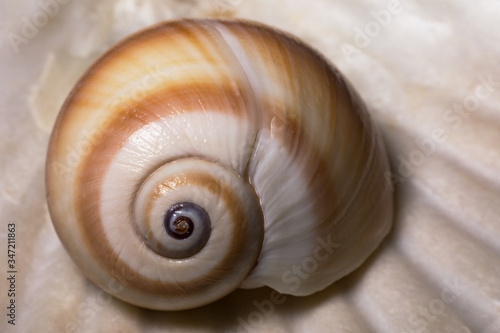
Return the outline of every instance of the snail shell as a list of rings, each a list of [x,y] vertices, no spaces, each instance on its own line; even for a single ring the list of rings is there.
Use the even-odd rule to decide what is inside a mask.
[[[307,295],[323,289],[360,265],[389,232],[392,216],[392,198],[390,186],[384,179],[388,164],[383,146],[362,102],[338,72],[314,51],[293,37],[260,24],[239,21],[179,20],[160,24],[130,36],[103,55],[82,77],[65,102],[53,130],[48,151],[46,180],[49,209],[57,234],[75,262],[94,283],[120,299],[146,308],[170,310],[188,309],[212,302],[239,288],[271,287],[282,293]]]

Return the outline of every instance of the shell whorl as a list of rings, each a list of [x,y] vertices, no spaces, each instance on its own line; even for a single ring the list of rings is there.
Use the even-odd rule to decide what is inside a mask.
[[[148,308],[174,310],[196,307],[219,299],[238,287],[251,288],[267,285],[283,293],[306,295],[322,289],[359,266],[387,234],[392,219],[392,199],[390,185],[384,179],[388,164],[381,142],[360,100],[337,71],[315,52],[292,37],[262,25],[239,21],[183,20],[163,23],[137,33],[114,46],[85,73],[64,104],[53,131],[47,157],[47,194],[50,212],[57,232],[67,250],[92,281],[118,298]],[[179,204],[187,203],[178,231],[183,234],[191,226],[186,239],[176,239],[166,225],[176,220]],[[308,277],[292,275],[294,265],[305,267]]]

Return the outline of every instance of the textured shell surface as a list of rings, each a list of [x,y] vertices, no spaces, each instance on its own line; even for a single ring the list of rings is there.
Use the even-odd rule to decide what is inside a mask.
[[[114,46],[93,64],[79,81],[63,105],[52,134],[47,158],[46,177],[49,209],[57,234],[75,262],[94,283],[120,299],[146,308],[172,310],[192,308],[212,302],[239,288],[269,287],[286,294],[307,295],[323,289],[355,269],[370,255],[389,231],[392,218],[392,189],[385,176],[389,169],[384,147],[362,101],[338,71],[313,50],[295,38],[266,26],[245,21],[181,20],[162,23],[132,35]]]

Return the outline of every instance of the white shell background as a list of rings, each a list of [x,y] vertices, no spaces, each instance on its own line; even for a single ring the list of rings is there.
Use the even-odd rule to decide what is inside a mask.
[[[7,223],[16,223],[16,328],[7,323],[6,310],[1,310],[0,331],[37,332],[297,332],[500,332],[500,25],[500,2],[485,0],[470,2],[458,0],[326,1],[265,1],[261,0],[175,1],[132,0],[110,1],[45,0],[33,1],[0,2],[0,134],[0,254],[0,309],[7,307]],[[66,253],[56,235],[47,212],[44,187],[44,164],[49,132],[58,109],[72,86],[87,66],[113,43],[138,29],[162,20],[183,17],[221,16],[258,20],[293,33],[320,51],[340,69],[362,96],[384,136],[393,167],[396,202],[394,229],[385,243],[358,271],[323,291],[310,297],[277,296],[271,289],[240,290],[213,304],[194,310],[170,313],[140,309],[108,296],[86,279]]]

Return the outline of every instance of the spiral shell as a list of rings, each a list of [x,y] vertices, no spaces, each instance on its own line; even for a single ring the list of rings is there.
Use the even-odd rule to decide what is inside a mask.
[[[388,164],[383,146],[361,100],[336,70],[314,51],[293,37],[260,24],[238,21],[182,20],[159,24],[129,37],[104,54],[81,78],[63,106],[51,136],[47,160],[47,195],[50,213],[60,239],[76,263],[94,283],[122,300],[147,308],[173,310],[192,308],[217,300],[239,287],[250,288],[269,286],[283,293],[305,295],[321,290],[359,266],[377,246],[390,229],[392,214],[391,186],[385,180]]]

